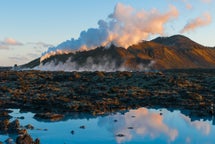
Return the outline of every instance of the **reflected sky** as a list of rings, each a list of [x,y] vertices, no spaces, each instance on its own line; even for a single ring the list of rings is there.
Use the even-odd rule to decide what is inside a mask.
[[[141,109],[134,110],[128,111],[130,112],[123,114],[125,115],[118,114],[111,116],[110,116],[103,118],[99,118],[99,120],[98,124],[100,127],[104,127],[109,131],[113,133],[116,137],[117,144],[118,143],[123,143],[121,142],[131,141],[137,137],[143,137],[141,138],[147,137],[151,139],[155,139],[158,137],[164,137],[167,141],[171,142],[175,140],[178,135],[178,133],[177,129],[169,127],[169,126],[165,124],[163,120],[163,116],[159,113],[153,112],[151,112],[145,108],[139,108]],[[119,137],[118,134],[124,135],[123,137]]]
[[[208,121],[198,120],[193,121],[187,116],[183,114],[179,111],[175,111],[171,112],[165,109],[161,109],[157,110],[153,109],[140,108],[136,110],[131,110],[123,114],[119,113],[113,114],[107,116],[93,117],[87,119],[83,118],[78,119],[77,116],[74,120],[72,117],[63,121],[55,122],[46,122],[40,121],[33,119],[34,113],[21,113],[17,110],[10,114],[13,116],[13,120],[17,117],[24,116],[24,119],[20,119],[20,123],[24,126],[28,124],[32,124],[35,128],[34,130],[28,130],[29,133],[34,139],[38,137],[40,138],[42,144],[61,144],[59,143],[65,144],[74,143],[72,144],[89,143],[99,144],[112,143],[124,143],[122,144],[133,143],[184,143],[188,144],[193,143],[205,143],[209,144],[215,142],[215,127],[212,123],[212,121]],[[0,135],[0,141],[5,141],[8,137],[8,135]],[[79,127],[84,125],[86,129],[82,129]],[[74,134],[70,133],[74,130]]]

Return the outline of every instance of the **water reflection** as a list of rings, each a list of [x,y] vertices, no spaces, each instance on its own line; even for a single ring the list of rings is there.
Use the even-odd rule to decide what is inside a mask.
[[[104,118],[99,118],[98,124],[100,127],[104,127],[106,128],[116,136],[116,140],[119,144],[120,143],[127,141],[131,141],[132,138],[136,135],[142,136],[143,137],[148,136],[153,139],[160,136],[165,136],[169,142],[174,141],[177,136],[178,136],[178,132],[177,129],[169,127],[169,126],[165,124],[163,120],[163,116],[158,113],[154,112],[150,112],[145,108],[138,108],[140,109],[130,111],[124,115],[118,114],[110,116],[108,116]],[[124,135],[120,137],[119,138],[119,134]]]
[[[211,124],[207,121],[202,121],[194,120],[196,121],[191,121],[191,118],[190,118],[186,116],[181,114],[180,116],[182,117],[182,120],[183,118],[188,125],[189,126],[196,129],[197,130],[201,133],[207,135],[209,135],[211,130]]]
[[[10,114],[14,117],[10,120],[14,120],[16,116],[17,117],[24,116],[25,118],[20,120],[21,125],[31,124],[36,128],[33,130],[28,130],[29,133],[34,139],[38,137],[40,138],[42,144],[46,144],[53,143],[51,144],[66,143],[64,144],[73,143],[92,143],[96,144],[104,143],[102,144],[117,143],[168,143],[214,143],[215,139],[214,136],[215,132],[215,128],[211,121],[207,120],[193,120],[189,117],[179,111],[173,111],[171,112],[165,109],[157,110],[153,109],[140,108],[136,110],[131,110],[123,114],[122,113],[118,113],[106,116],[102,116],[98,117],[90,116],[86,119],[87,115],[83,115],[79,116],[76,114],[72,116],[68,117],[62,121],[56,122],[46,122],[33,119],[34,113],[21,113],[17,110]],[[10,135],[0,135],[0,143],[7,139]],[[80,126],[84,126],[86,129],[80,129]],[[42,128],[47,129],[46,131],[42,130],[37,130]],[[75,132],[72,135],[71,131]]]

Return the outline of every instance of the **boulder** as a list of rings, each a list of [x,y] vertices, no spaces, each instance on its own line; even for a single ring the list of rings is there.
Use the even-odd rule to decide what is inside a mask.
[[[17,137],[16,142],[18,144],[34,144],[34,142],[31,136],[27,134],[23,135],[21,135]]]

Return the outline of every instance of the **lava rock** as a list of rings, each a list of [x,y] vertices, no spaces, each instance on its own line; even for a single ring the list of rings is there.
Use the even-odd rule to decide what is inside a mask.
[[[21,135],[17,137],[16,142],[18,144],[34,144],[34,142],[31,136],[27,134],[23,135]]]
[[[43,120],[56,121],[62,120],[64,117],[65,116],[61,114],[49,113],[37,113],[39,114],[35,114],[34,118]]]
[[[30,124],[29,124],[24,127],[27,129],[33,130],[34,128],[34,126]]]

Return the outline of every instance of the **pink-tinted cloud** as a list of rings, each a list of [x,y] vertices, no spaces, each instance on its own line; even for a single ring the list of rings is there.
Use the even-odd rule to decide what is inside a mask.
[[[6,38],[2,41],[0,41],[0,49],[9,49],[11,45],[12,46],[17,46],[24,45],[20,42],[19,42],[12,38]]]
[[[6,38],[4,41],[5,44],[8,45],[21,45],[23,44],[19,42],[12,38]]]
[[[211,0],[201,0],[202,2],[207,3],[211,3],[213,1]]]
[[[177,18],[179,14],[177,8],[171,5],[168,11],[164,13],[160,12],[156,9],[152,9],[151,11],[144,11],[146,10],[137,11],[133,8],[130,6],[124,5],[120,3],[118,3],[115,8],[114,13],[109,16],[112,19],[117,22],[110,28],[109,34],[108,41],[111,42],[115,43],[117,45],[122,46],[126,48],[131,45],[139,42],[140,40],[147,39],[150,35],[155,34],[164,34],[165,30],[164,25],[169,21],[172,19]]]
[[[203,15],[196,18],[188,22],[180,32],[183,33],[187,32],[192,31],[200,27],[205,26],[210,24],[212,20],[211,15],[208,13],[207,13],[203,14]]]
[[[190,10],[191,9],[194,7],[189,3],[186,3],[186,8]]]

